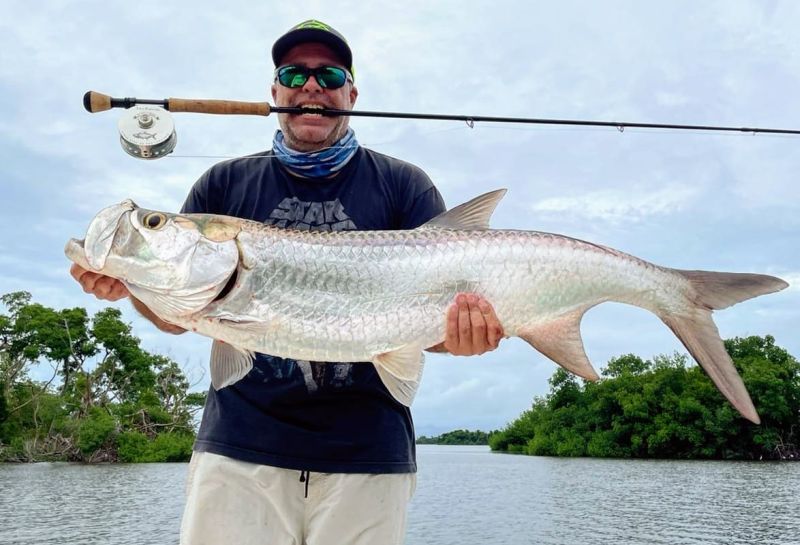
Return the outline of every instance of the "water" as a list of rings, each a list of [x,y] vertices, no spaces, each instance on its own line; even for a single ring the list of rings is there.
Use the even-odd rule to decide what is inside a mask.
[[[782,544],[800,544],[800,463],[575,459],[551,458],[490,454],[486,447],[427,447],[419,448],[420,468],[418,491],[411,506],[407,541],[409,545],[502,544],[570,545],[575,544]]]
[[[800,544],[800,463],[705,462],[562,459],[491,454],[486,447],[449,447],[420,445],[418,487],[409,512],[407,545],[644,544]],[[32,465],[0,465],[0,545],[81,544],[114,545],[177,544],[187,464],[100,465],[36,464]]]

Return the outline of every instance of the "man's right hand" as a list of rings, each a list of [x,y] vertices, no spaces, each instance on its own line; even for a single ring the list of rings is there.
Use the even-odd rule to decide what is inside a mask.
[[[70,269],[70,273],[81,286],[85,292],[95,295],[99,299],[113,301],[117,301],[130,295],[124,284],[117,279],[87,270],[76,264],[73,264]]]
[[[70,269],[70,273],[81,286],[85,292],[95,295],[98,299],[114,301],[129,297],[135,309],[145,318],[153,323],[156,327],[162,331],[176,335],[184,333],[186,330],[174,324],[165,321],[160,318],[136,298],[132,296],[123,283],[116,279],[84,269],[77,264],[73,264]]]

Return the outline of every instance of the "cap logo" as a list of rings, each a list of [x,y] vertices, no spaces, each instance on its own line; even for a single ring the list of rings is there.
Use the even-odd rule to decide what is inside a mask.
[[[308,20],[297,25],[296,29],[317,29],[330,32],[332,31],[331,27],[324,23],[320,21],[314,20]]]

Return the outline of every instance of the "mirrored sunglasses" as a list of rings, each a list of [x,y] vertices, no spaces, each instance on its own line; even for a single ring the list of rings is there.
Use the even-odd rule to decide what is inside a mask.
[[[315,68],[310,68],[299,65],[284,65],[275,70],[275,78],[282,85],[289,88],[298,88],[304,86],[312,74],[320,87],[326,89],[336,89],[340,88],[348,81],[353,82],[352,77],[347,70],[334,66],[322,66]]]

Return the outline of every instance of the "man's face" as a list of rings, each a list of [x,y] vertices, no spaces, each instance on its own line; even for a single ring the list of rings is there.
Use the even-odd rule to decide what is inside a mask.
[[[299,151],[312,151],[329,147],[344,135],[348,127],[349,117],[327,117],[316,114],[279,114],[279,123],[288,146]],[[349,82],[339,89],[321,88],[315,77],[310,77],[303,87],[288,88],[275,81],[272,86],[272,95],[276,106],[287,107],[300,107],[308,105],[316,105],[336,109],[351,110],[356,100],[358,92],[353,83]],[[330,66],[344,67],[335,53],[326,45],[319,43],[304,43],[291,48],[280,62],[281,66],[289,64],[301,65],[311,68]]]

